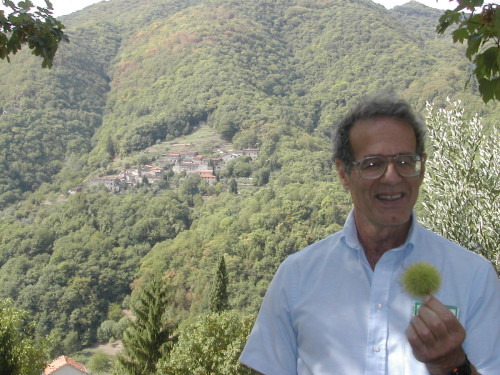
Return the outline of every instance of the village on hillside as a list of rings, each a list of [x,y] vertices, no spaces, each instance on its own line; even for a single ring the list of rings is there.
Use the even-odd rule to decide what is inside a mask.
[[[247,156],[255,160],[259,155],[259,149],[253,148],[229,152],[223,152],[221,156],[217,157],[205,157],[199,154],[195,151],[191,151],[175,153],[169,153],[162,156],[155,164],[139,166],[133,169],[125,169],[116,175],[103,176],[90,178],[88,185],[81,185],[73,188],[68,191],[69,194],[80,192],[90,187],[100,185],[104,185],[109,192],[117,192],[146,183],[152,185],[158,184],[163,180],[165,171],[171,170],[175,173],[184,173],[187,175],[197,175],[211,186],[217,182],[220,171],[224,170],[228,162],[239,157]]]

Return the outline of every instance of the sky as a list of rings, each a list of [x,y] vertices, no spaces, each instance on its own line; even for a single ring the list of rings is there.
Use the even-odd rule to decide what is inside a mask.
[[[60,16],[68,14],[84,8],[90,5],[104,0],[51,0],[54,10],[54,16]],[[455,7],[457,3],[456,0],[451,2],[448,0],[417,0],[420,2],[428,6],[440,9],[450,9]],[[373,0],[377,3],[384,5],[388,9],[389,9],[395,6],[405,4],[411,0]],[[45,5],[44,0],[31,0],[37,5]]]

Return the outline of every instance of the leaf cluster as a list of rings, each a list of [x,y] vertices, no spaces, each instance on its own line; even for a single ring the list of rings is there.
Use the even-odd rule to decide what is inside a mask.
[[[428,105],[427,123],[431,144],[430,160],[427,164],[426,173],[427,177],[423,187],[424,198],[422,204],[424,211],[422,216],[423,222],[436,232],[482,255],[498,267],[499,255],[498,244],[500,240],[498,229],[500,224],[498,213],[500,209],[500,182],[498,178],[500,171],[499,127],[486,127],[478,116],[468,118],[465,114],[462,103],[449,101],[449,108],[439,109],[432,105]]]
[[[467,43],[466,55],[469,60],[473,62],[475,66],[473,72],[479,84],[479,91],[484,102],[487,102],[493,99],[500,99],[500,5],[491,3],[484,4],[484,0],[465,0],[459,1],[459,5],[453,10],[448,10],[440,17],[437,29],[438,33],[444,33],[451,25],[456,25],[456,29],[452,33],[454,42]]]
[[[46,7],[37,6],[35,11],[31,11],[35,7],[32,1],[21,1],[17,4],[10,0],[3,0],[2,4],[10,8],[13,11],[6,16],[4,10],[0,10],[0,59],[6,59],[10,61],[9,55],[16,54],[26,43],[33,54],[42,58],[42,67],[52,68],[54,58],[61,41],[70,42],[64,31],[64,27],[63,23],[52,16],[53,7],[49,0],[45,0]]]
[[[234,311],[227,311],[217,314],[201,315],[188,327],[181,332],[177,343],[168,356],[163,357],[158,366],[158,375],[181,375],[185,374],[202,375],[234,375],[238,374],[245,375],[255,374],[255,372],[238,362],[239,357],[254,322],[254,316],[242,316]]]
[[[17,308],[12,300],[0,298],[0,373],[12,375],[38,375],[44,369],[46,362],[47,349],[46,342],[36,339],[33,334],[33,323],[30,319],[29,311]]]

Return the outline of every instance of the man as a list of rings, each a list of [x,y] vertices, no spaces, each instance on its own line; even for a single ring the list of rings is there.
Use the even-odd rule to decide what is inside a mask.
[[[338,124],[334,139],[334,159],[340,180],[352,197],[354,208],[347,219],[344,229],[288,257],[279,268],[267,292],[256,322],[239,361],[265,375],[337,375],[384,374],[397,375],[500,374],[500,284],[492,265],[481,257],[429,231],[418,224],[413,210],[425,172],[424,127],[405,101],[389,97],[373,97],[360,104]],[[415,262],[428,262],[438,268],[442,277],[442,286],[434,295],[421,300],[406,293],[400,283],[402,273]]]

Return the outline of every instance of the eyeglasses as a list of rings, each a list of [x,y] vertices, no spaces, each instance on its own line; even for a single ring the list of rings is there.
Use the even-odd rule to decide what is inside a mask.
[[[375,156],[366,157],[356,162],[352,162],[352,164],[358,167],[361,177],[365,179],[378,179],[386,172],[389,160],[391,159],[399,175],[403,177],[415,177],[420,175],[422,171],[422,167],[425,161],[425,157],[420,155],[410,154],[395,154],[397,155]]]

